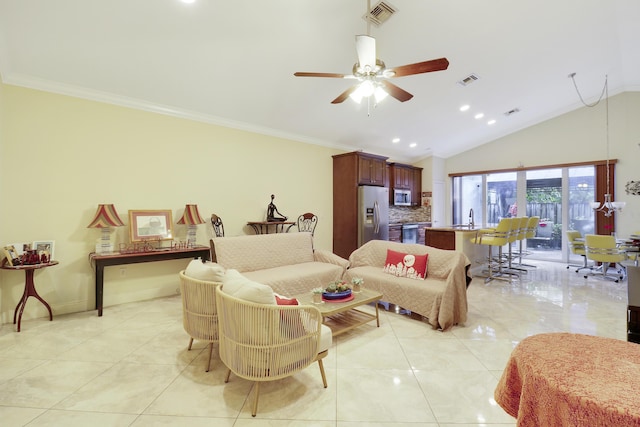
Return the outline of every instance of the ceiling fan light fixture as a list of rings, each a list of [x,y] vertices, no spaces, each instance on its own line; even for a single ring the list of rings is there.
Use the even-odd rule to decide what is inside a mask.
[[[374,94],[375,88],[373,82],[370,80],[364,80],[359,86],[357,90],[358,91],[360,91],[362,97],[369,97]]]
[[[357,88],[356,90],[352,92],[349,96],[352,100],[358,104],[360,104],[362,100],[362,94]]]
[[[376,103],[379,103],[385,99],[388,95],[388,94],[381,86],[377,86],[375,89],[374,94],[376,101]]]

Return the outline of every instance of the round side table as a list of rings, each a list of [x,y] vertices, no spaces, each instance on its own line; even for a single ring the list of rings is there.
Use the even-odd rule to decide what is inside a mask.
[[[41,302],[47,309],[49,313],[50,321],[52,321],[52,310],[48,303],[37,293],[34,282],[34,274],[35,270],[57,265],[59,261],[49,261],[51,262],[29,265],[20,265],[18,266],[2,265],[0,267],[5,270],[12,270],[16,271],[21,270],[25,271],[25,286],[23,294],[15,309],[13,322],[15,325],[17,319],[17,332],[20,332],[21,324],[21,320],[27,300],[30,296],[33,296]]]

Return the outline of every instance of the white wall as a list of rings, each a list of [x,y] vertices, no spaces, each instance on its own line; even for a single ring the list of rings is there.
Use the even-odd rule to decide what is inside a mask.
[[[525,167],[530,167],[578,162],[586,162],[606,159],[606,126],[604,102],[593,108],[582,108],[507,136],[446,160],[446,174],[497,169],[516,168],[521,164]],[[640,93],[628,92],[609,98],[609,150],[611,159],[617,159],[616,172],[615,200],[628,202],[623,214],[617,215],[616,226],[619,235],[627,235],[640,230],[640,196],[625,195],[625,184],[631,180],[640,181],[640,120]],[[450,179],[447,178],[447,206],[449,218],[451,213],[450,200]]]
[[[272,192],[279,211],[292,219],[309,210],[320,216],[314,239],[317,247],[330,250],[332,246],[332,156],[340,151],[323,147],[70,97],[0,84],[0,245],[38,240],[54,240],[56,258],[61,264],[35,273],[36,288],[53,309],[54,315],[94,309],[94,273],[87,257],[100,237],[100,230],[86,228],[100,203],[114,203],[124,222],[128,225],[127,210],[132,209],[171,209],[175,222],[179,219],[186,203],[196,203],[205,218],[215,213],[222,217],[227,235],[252,234],[245,222],[264,219]],[[189,261],[175,261],[126,266],[125,277],[120,277],[120,267],[106,268],[104,300],[106,317],[109,305],[173,294],[178,287],[177,274]],[[0,323],[12,322],[13,310],[23,291],[24,273],[1,270],[0,275]],[[46,310],[37,300],[30,298],[23,319],[45,316]],[[119,227],[115,233],[116,244],[129,241],[128,227]],[[198,227],[198,244],[208,244],[205,226]],[[174,225],[176,236],[185,240],[186,226]]]

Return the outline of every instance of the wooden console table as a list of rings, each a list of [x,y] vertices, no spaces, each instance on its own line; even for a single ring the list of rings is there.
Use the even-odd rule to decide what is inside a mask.
[[[210,248],[206,246],[196,246],[198,247],[176,250],[157,250],[148,252],[130,253],[121,253],[107,254],[103,255],[94,253],[89,254],[90,261],[95,264],[95,306],[98,311],[98,316],[102,316],[103,308],[103,290],[104,268],[108,266],[161,261],[188,258],[196,258],[200,257],[204,260],[208,260],[210,256]]]
[[[254,230],[256,234],[269,234],[269,226],[275,226],[275,233],[288,232],[291,227],[297,223],[290,221],[259,221],[257,222],[247,222],[247,225],[251,226]],[[285,225],[288,226],[285,231]]]
[[[33,296],[41,302],[47,309],[49,313],[50,321],[52,321],[52,311],[49,305],[36,291],[34,280],[34,274],[35,270],[57,265],[59,261],[49,261],[51,262],[28,265],[20,265],[16,266],[2,265],[0,268],[8,270],[21,270],[25,271],[25,286],[23,294],[15,309],[13,322],[15,325],[17,319],[17,332],[20,332],[21,326],[21,320],[27,300],[30,296]]]

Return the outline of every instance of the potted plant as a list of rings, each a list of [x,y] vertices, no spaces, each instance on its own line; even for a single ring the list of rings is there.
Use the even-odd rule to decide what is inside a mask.
[[[313,288],[311,292],[312,292],[313,296],[313,303],[318,304],[322,303],[322,294],[324,291],[324,289],[319,287],[315,288]]]
[[[357,293],[361,291],[361,287],[364,283],[364,279],[356,277],[357,278],[353,278],[351,282],[352,286],[352,290]]]

